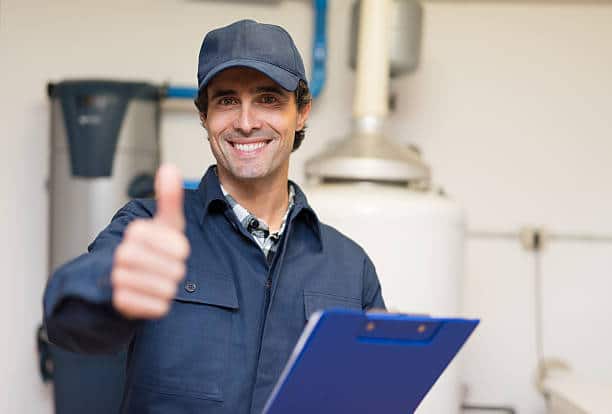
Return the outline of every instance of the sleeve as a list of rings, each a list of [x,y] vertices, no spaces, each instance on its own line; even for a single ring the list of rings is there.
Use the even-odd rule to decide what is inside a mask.
[[[362,301],[364,310],[377,309],[386,309],[386,307],[382,294],[381,286],[377,275],[375,267],[370,258],[366,255],[364,260],[363,281],[363,296]]]
[[[111,222],[88,247],[88,252],[59,267],[48,280],[43,299],[44,322],[50,342],[70,351],[90,353],[109,353],[118,351],[130,341],[139,322],[122,317],[112,306],[112,289],[110,279],[114,252],[122,239],[124,231],[129,222],[137,218],[152,216],[140,201],[131,201],[116,213]]]

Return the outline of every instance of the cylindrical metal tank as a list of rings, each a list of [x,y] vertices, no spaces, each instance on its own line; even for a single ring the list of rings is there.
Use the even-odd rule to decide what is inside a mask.
[[[441,316],[456,316],[460,310],[461,279],[463,264],[464,217],[460,207],[446,198],[432,192],[411,191],[405,186],[358,182],[339,184],[321,184],[309,186],[306,191],[310,203],[322,221],[333,226],[360,244],[368,253],[376,267],[382,287],[382,292],[388,309],[411,313],[423,313]],[[459,374],[454,361],[443,374],[416,411],[419,414],[458,413],[461,400]]]
[[[48,185],[50,201],[50,271],[87,250],[87,246],[108,223],[115,212],[131,198],[151,196],[153,189],[153,178],[159,163],[158,131],[159,127],[159,98],[158,87],[145,83],[88,80],[84,81],[66,81],[48,86],[51,100],[51,128],[50,175]],[[50,349],[54,367],[54,393],[56,414],[89,413],[118,413],[125,375],[125,352],[107,356],[87,356],[64,351],[51,345]]]
[[[360,0],[355,7],[359,34],[357,43],[353,132],[331,145],[322,153],[308,160],[305,167],[310,186],[307,191],[309,200],[321,220],[335,227],[361,245],[370,256],[376,266],[387,308],[409,313],[423,313],[449,317],[459,313],[462,271],[464,220],[462,210],[454,203],[431,189],[431,171],[417,149],[402,145],[398,139],[389,139],[383,132],[388,110],[389,73],[392,66],[393,42],[405,46],[404,41],[410,37],[412,45],[419,45],[421,8],[415,1],[385,0]],[[461,399],[460,378],[455,361],[444,372],[419,406],[417,414],[456,414],[460,412]],[[396,37],[388,23],[401,12],[406,19],[407,36]],[[413,59],[406,55],[407,68],[414,68],[418,60],[418,47],[412,47]]]
[[[52,269],[83,252],[96,235],[108,224],[113,214],[131,198],[151,195],[153,178],[159,161],[158,131],[159,127],[158,90],[155,86],[144,83],[97,81],[66,81],[50,86],[50,95],[52,99],[50,180],[49,185],[51,216],[50,265]]]
[[[459,311],[460,285],[463,252],[464,222],[463,212],[456,204],[444,197],[428,192],[412,191],[399,186],[364,183],[349,184],[322,184],[308,187],[308,198],[321,220],[329,223],[359,243],[372,258],[379,274],[387,307],[413,313],[429,313],[441,315],[455,314]]]

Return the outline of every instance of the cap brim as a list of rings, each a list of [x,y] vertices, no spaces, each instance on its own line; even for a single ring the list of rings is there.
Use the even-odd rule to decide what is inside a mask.
[[[212,69],[202,81],[198,88],[200,89],[208,85],[212,78],[224,70],[233,67],[246,67],[256,70],[269,77],[285,89],[289,91],[295,91],[298,85],[300,78],[288,71],[277,66],[265,62],[249,59],[235,59],[223,63]]]

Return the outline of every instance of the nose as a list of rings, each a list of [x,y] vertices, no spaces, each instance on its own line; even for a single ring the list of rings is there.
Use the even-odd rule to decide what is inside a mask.
[[[253,130],[261,129],[261,122],[258,117],[255,109],[251,107],[250,103],[243,103],[241,106],[240,111],[238,112],[234,121],[234,129],[239,131],[246,135],[251,134]]]

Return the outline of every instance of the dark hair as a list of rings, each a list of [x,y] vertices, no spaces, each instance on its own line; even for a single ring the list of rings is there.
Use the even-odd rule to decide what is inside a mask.
[[[300,111],[311,102],[312,98],[309,88],[305,81],[300,80],[296,89],[294,92],[298,111]],[[196,107],[201,114],[207,115],[208,104],[206,88],[202,88],[199,92],[197,97],[194,101]],[[295,132],[295,136],[292,151],[297,150],[300,146],[305,137],[306,125],[300,130]]]

